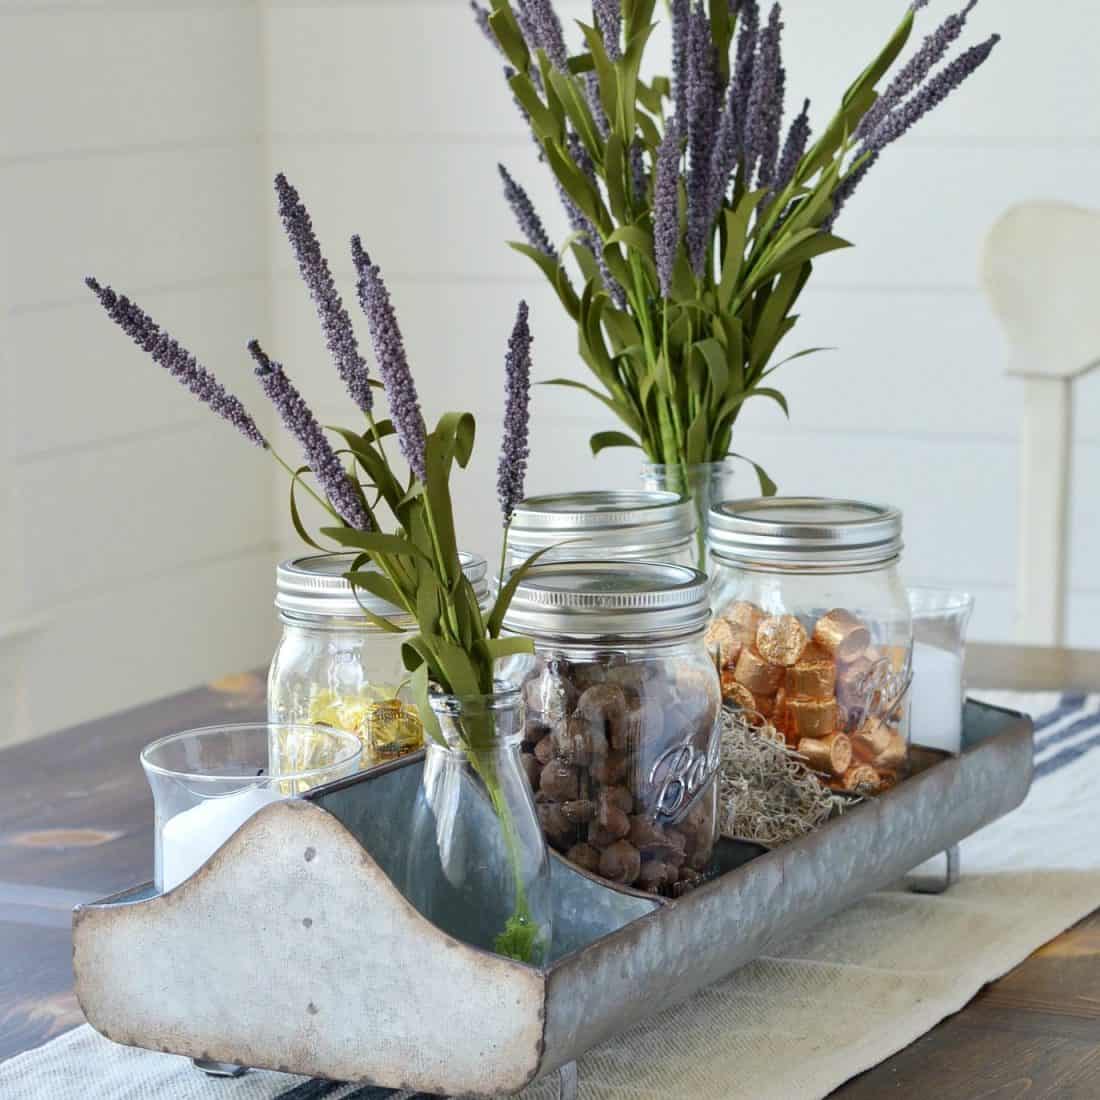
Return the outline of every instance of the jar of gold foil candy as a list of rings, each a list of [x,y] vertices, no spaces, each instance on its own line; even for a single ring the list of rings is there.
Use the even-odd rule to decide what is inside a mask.
[[[549,844],[577,865],[612,882],[656,894],[679,896],[703,881],[710,870],[717,834],[720,685],[702,638],[709,619],[707,578],[692,568],[657,563],[569,561],[535,565],[520,582],[504,623],[505,631],[533,638],[536,658],[520,658],[507,675],[522,684],[526,713],[522,761],[534,790],[539,819]]]
[[[410,634],[388,632],[370,623],[364,609],[415,631],[415,623],[391,605],[362,590],[354,591],[344,575],[352,566],[355,555],[337,554],[299,558],[278,565],[276,607],[284,630],[270,668],[268,683],[268,718],[271,723],[328,726],[357,734],[363,744],[363,766],[379,764],[417,750],[423,746],[423,725],[409,697],[400,649]],[[485,606],[488,600],[487,566],[483,558],[470,554],[462,554],[463,569]],[[289,742],[281,750],[292,757],[295,748]]]
[[[764,714],[832,789],[860,796],[882,793],[905,776],[908,754],[908,695],[912,658],[912,627],[908,598],[898,573],[902,544],[902,516],[896,509],[852,501],[811,498],[766,498],[722,503],[712,508],[709,539],[712,562],[712,605],[715,613],[706,637],[720,668],[724,703]]]

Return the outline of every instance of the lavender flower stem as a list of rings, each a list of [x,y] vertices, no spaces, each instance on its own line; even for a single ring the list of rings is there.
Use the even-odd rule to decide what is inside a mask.
[[[531,350],[532,338],[529,326],[529,313],[527,303],[521,300],[518,307],[516,320],[509,342],[505,365],[505,408],[501,450],[499,458],[497,488],[505,528],[510,524],[516,508],[524,496],[524,485],[529,453]]]

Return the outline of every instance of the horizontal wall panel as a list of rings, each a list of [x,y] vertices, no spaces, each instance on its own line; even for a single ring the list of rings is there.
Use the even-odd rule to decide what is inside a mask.
[[[8,323],[8,354],[18,368],[11,371],[15,403],[27,410],[49,410],[48,414],[18,417],[13,426],[15,454],[24,457],[91,446],[99,442],[207,420],[213,416],[187,390],[156,364],[108,319],[89,291],[84,303],[18,313]],[[142,305],[257,415],[266,414],[265,400],[253,376],[245,342],[263,330],[267,313],[266,283],[258,278],[249,281],[171,291],[150,291],[136,296]]]
[[[359,231],[377,261],[391,273],[528,279],[526,262],[503,245],[518,234],[500,193],[495,163],[504,158],[530,192],[553,240],[562,242],[569,232],[546,167],[538,164],[530,143],[443,141],[411,145],[382,139],[367,141],[274,141],[271,158],[299,185],[338,269],[351,270],[346,241]],[[821,258],[816,267],[814,285],[956,290],[977,287],[980,248],[990,227],[1007,206],[1037,196],[1086,204],[1096,201],[1092,180],[1100,176],[1100,146],[1060,149],[1055,173],[1050,158],[1031,146],[937,148],[911,143],[884,155],[845,211],[836,229],[857,247]],[[279,273],[293,270],[293,259],[284,244],[273,249],[273,265]],[[278,224],[268,227],[277,241]]]
[[[28,667],[28,701],[34,730],[43,732],[85,721],[258,666],[269,660],[278,634],[272,609],[273,554],[262,552],[202,564],[192,569],[179,569],[117,588],[92,592],[85,599],[58,607],[35,641]]]
[[[265,205],[259,181],[259,146],[237,145],[220,148],[123,154],[68,161],[21,162],[5,167],[8,257],[18,277],[11,280],[11,303],[17,310],[42,304],[84,300],[83,276],[91,273],[123,290],[167,284],[172,286],[260,272],[264,254],[263,217],[276,218],[273,204]]]
[[[54,155],[73,160],[82,150],[256,136],[259,127],[261,93],[257,10],[230,5],[198,14],[185,8],[116,10],[89,7],[79,11],[42,5],[0,22],[0,97],[13,108],[0,136],[0,158]]]
[[[188,564],[266,544],[270,539],[271,510],[266,490],[270,458],[220,422],[182,428],[147,437],[22,463],[16,469],[27,547],[26,588],[34,610],[142,579],[164,576]]]
[[[403,140],[427,133],[481,138],[488,134],[521,134],[522,126],[501,83],[501,60],[478,35],[466,5],[445,0],[387,0],[302,3],[269,0],[267,16],[274,65],[293,59],[297,81],[277,81],[271,92],[275,130],[298,135],[323,131],[401,135]],[[1003,0],[978,6],[959,49],[999,32],[1004,37],[985,69],[923,122],[906,140],[949,142],[959,139],[1077,141],[1100,139],[1100,100],[1080,94],[1096,63],[1091,47],[1100,32],[1100,16],[1089,0],[1060,0],[1057,18],[1039,19],[1027,0]],[[905,4],[884,4],[879,0],[845,0],[842,12],[813,0],[789,0],[784,5],[789,111],[810,97],[816,129],[824,127],[850,83],[880,51],[902,15]],[[647,51],[647,71],[669,71],[668,17],[662,4],[657,11],[658,28]],[[591,6],[577,0],[558,2],[571,46],[580,46],[573,19],[591,20]],[[918,16],[912,48],[949,12],[961,6],[961,2],[927,9]],[[1058,58],[1057,64],[1043,65],[1041,81],[1019,77],[1043,58]],[[373,103],[386,103],[385,111],[369,110]]]

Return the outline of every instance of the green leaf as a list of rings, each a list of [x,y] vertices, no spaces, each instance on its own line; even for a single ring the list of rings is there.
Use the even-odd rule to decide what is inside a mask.
[[[609,245],[623,243],[642,260],[652,275],[656,280],[657,274],[653,236],[647,229],[637,225],[627,225],[617,229],[608,236],[606,243]]]
[[[569,196],[597,227],[601,233],[609,233],[613,227],[610,217],[598,193],[585,175],[577,166],[556,140],[544,140],[543,147],[550,167]]]
[[[402,611],[408,612],[407,600],[404,594],[394,585],[392,581],[380,572],[372,570],[353,570],[344,574],[344,578],[356,589],[362,589]],[[397,626],[396,631],[401,632],[402,628]]]
[[[825,232],[811,230],[812,236],[784,250],[779,251],[748,279],[740,295],[741,300],[762,284],[790,268],[800,266],[815,257],[835,250],[851,247],[850,242]]]
[[[768,497],[775,496],[777,492],[777,485],[767,474],[760,465],[742,455],[733,452],[729,452],[729,457],[739,458],[753,466],[758,478],[762,496]]]
[[[531,569],[543,555],[557,548],[556,544],[544,548],[533,554],[510,573],[508,579],[501,587],[493,606],[487,626],[489,637],[499,638],[504,619],[517,589]]]
[[[705,408],[701,407],[689,426],[686,437],[686,444],[687,460],[689,464],[696,465],[706,462],[708,451],[709,423]]]
[[[839,350],[834,346],[817,346],[802,350],[781,360],[769,366],[764,372],[762,377],[766,377],[783,365],[807,356],[818,353]]]
[[[847,90],[841,104],[847,108],[860,98],[877,83],[880,78],[887,72],[907,44],[914,22],[914,14],[911,6],[882,51]]]
[[[290,491],[290,511],[292,523],[297,534],[308,546],[323,553],[329,552],[326,548],[317,543],[309,534],[302,521],[296,502],[296,487],[301,477],[311,469],[307,466],[303,466],[294,472],[291,480]]]
[[[495,9],[490,13],[489,24],[502,50],[511,63],[522,74],[528,70],[530,59],[528,47],[508,3],[494,4]]]
[[[579,301],[570,283],[567,274],[557,258],[549,256],[530,245],[522,242],[509,242],[509,247],[532,260],[542,271],[557,293],[565,309],[572,319],[577,320]]]
[[[490,662],[512,656],[534,654],[534,644],[531,638],[516,636],[515,637],[483,639],[476,643],[476,647],[483,653]]]
[[[641,449],[641,444],[634,438],[621,432],[615,431],[602,431],[591,435],[590,446],[593,456],[597,456],[601,451],[611,448],[621,448],[628,447]]]
[[[784,395],[775,389],[767,387],[756,387],[745,396],[749,397],[758,396],[766,397],[776,402],[781,408],[788,419],[790,415],[787,401]]]
[[[624,184],[625,176],[625,163],[622,140],[613,132],[607,137],[604,160],[604,177],[608,192],[612,215],[621,221],[626,221],[629,217],[629,212]],[[613,243],[614,232],[608,239],[607,244]]]
[[[392,555],[426,559],[424,554],[414,545],[402,536],[370,531],[360,531],[345,527],[326,527],[321,529],[323,534],[333,539],[342,545],[366,551],[372,555]]]
[[[715,394],[724,394],[728,387],[730,373],[727,358],[727,352],[716,338],[711,337],[697,342],[693,345],[703,358],[709,371],[711,385]]]
[[[528,116],[534,134],[544,145],[562,140],[562,126],[551,110],[544,105],[529,77],[520,72],[510,79],[509,84],[514,94]]]
[[[438,744],[445,747],[446,743],[438,719],[430,704],[430,682],[429,665],[421,660],[412,671],[410,682],[410,691],[425,731]]]
[[[725,244],[718,295],[719,302],[723,309],[728,311],[736,290],[743,262],[749,223],[755,210],[766,193],[766,188],[744,195],[734,210],[725,210]]]

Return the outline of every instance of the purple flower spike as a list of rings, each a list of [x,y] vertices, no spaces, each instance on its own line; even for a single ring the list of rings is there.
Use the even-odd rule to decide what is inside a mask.
[[[775,102],[780,91],[779,87],[781,68],[780,41],[782,28],[780,4],[776,3],[772,8],[767,27],[759,34],[759,48],[754,68],[751,92],[748,100],[744,139],[744,159],[747,176],[751,176],[756,164],[765,159],[771,146],[771,135],[775,126]]]
[[[311,471],[335,510],[351,528],[363,531],[370,529],[370,520],[359,493],[341,464],[315,417],[280,365],[269,358],[257,341],[248,343],[248,350],[257,364],[256,372],[265,393],[276,409],[285,427],[299,441]]]
[[[484,36],[498,51],[503,52],[489,22],[490,11],[475,0],[470,0],[470,6],[473,12],[476,23]]]
[[[366,361],[361,356],[350,318],[336,289],[328,263],[322,253],[308,212],[297,191],[281,172],[275,180],[280,217],[294,252],[303,279],[313,300],[326,340],[327,346],[339,373],[352,399],[363,412],[370,412],[374,405]]]
[[[422,482],[426,481],[426,432],[415,383],[408,365],[403,339],[381,272],[364,250],[359,237],[354,236],[351,243],[353,259],[358,275],[358,292],[360,303],[367,318],[375,353],[388,401],[391,417],[402,453],[414,475]]]
[[[971,0],[961,11],[948,17],[936,30],[926,37],[919,50],[901,69],[883,93],[863,117],[856,132],[856,138],[866,137],[875,131],[889,112],[923,83],[933,69],[946,55],[950,47],[960,36],[965,28],[968,17],[979,0]]]
[[[756,55],[759,33],[759,11],[757,0],[745,0],[740,7],[738,18],[738,32],[735,69],[731,81],[731,99],[736,107],[736,133],[735,140],[738,157],[745,157],[745,124],[754,78]]]
[[[622,9],[621,0],[594,0],[593,7],[596,24],[600,31],[608,58],[613,62],[619,61],[622,56],[621,42],[622,24]]]
[[[806,98],[801,112],[793,121],[787,135],[779,161],[773,192],[777,193],[787,186],[793,178],[800,162],[808,146],[811,130],[809,119],[810,100]]]
[[[109,317],[158,365],[164,368],[204,404],[234,427],[253,444],[266,449],[268,445],[255,422],[238,398],[228,393],[206,369],[199,364],[194,356],[160,328],[150,316],[124,295],[118,295],[110,286],[103,286],[93,277],[88,276],[84,282],[96,295]]]
[[[951,94],[985,62],[1000,39],[1000,35],[994,33],[989,39],[967,50],[933,77],[910,98],[892,111],[866,139],[864,145],[867,150],[877,153],[896,141]]]
[[[552,0],[521,0],[520,9],[524,11],[529,47],[533,49],[541,48],[554,66],[562,73],[568,72],[568,52],[565,45],[562,25],[554,9]]]
[[[673,90],[675,105],[675,120],[681,129],[687,125],[688,93],[688,48],[690,32],[690,0],[671,0],[671,11],[673,62]]]
[[[600,137],[606,140],[610,132],[610,123],[603,105],[598,74],[594,71],[590,71],[583,74],[586,98]]]
[[[636,138],[631,145],[629,154],[633,197],[638,204],[644,204],[648,193],[648,179],[645,158],[645,147],[640,139]]]
[[[521,230],[531,247],[556,261],[558,257],[557,252],[550,240],[540,219],[525,189],[515,181],[503,165],[498,163],[498,170],[503,181],[505,197]]]
[[[680,231],[679,204],[679,184],[680,138],[675,120],[672,120],[658,150],[656,170],[654,208],[654,243],[661,294],[667,299],[670,295],[674,268],[679,245]]]
[[[521,300],[509,343],[505,366],[505,408],[502,444],[498,467],[498,494],[505,526],[510,523],[516,508],[524,496],[524,487],[529,451],[531,351],[532,339],[528,321],[528,305]]]

